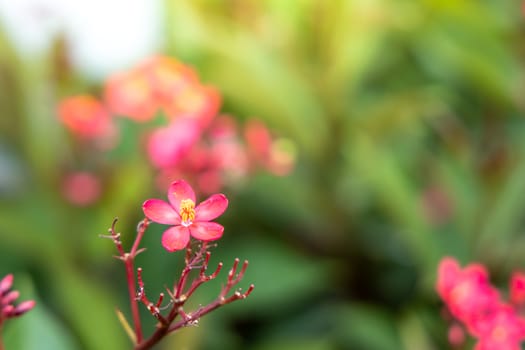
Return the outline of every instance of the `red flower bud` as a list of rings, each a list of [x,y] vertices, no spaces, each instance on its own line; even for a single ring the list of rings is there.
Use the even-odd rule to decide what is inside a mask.
[[[13,281],[14,278],[12,274],[8,274],[1,280],[0,281],[0,296],[4,294],[11,288]]]
[[[19,292],[15,290],[16,291],[11,291],[6,294],[1,300],[1,302],[0,304],[3,306],[11,304],[19,297]]]
[[[12,314],[13,317],[19,316],[31,310],[36,304],[37,303],[33,300],[29,300],[21,303],[15,308]]]

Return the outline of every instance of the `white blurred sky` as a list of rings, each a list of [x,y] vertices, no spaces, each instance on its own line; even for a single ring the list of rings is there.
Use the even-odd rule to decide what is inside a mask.
[[[63,32],[70,48],[70,57],[75,67],[92,78],[101,79],[111,72],[125,68],[159,49],[162,36],[162,0],[0,0],[0,24],[21,55],[27,57],[34,57],[46,51],[59,32]]]

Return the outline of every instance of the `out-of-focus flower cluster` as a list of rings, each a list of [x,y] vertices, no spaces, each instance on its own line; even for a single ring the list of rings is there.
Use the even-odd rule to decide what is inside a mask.
[[[460,346],[464,339],[463,328],[467,330],[469,334],[478,339],[474,350],[521,350],[521,343],[525,338],[525,278],[525,274],[521,272],[516,272],[512,275],[510,283],[509,299],[505,300],[500,294],[499,290],[492,286],[489,280],[489,274],[483,265],[475,263],[469,265],[462,269],[454,258],[446,257],[441,262],[439,266],[436,288],[439,295],[444,302],[448,311],[454,320],[449,330],[449,340],[452,345]]]
[[[119,127],[119,118],[126,118],[136,124],[142,124],[144,149],[136,152],[144,151],[157,175],[158,188],[164,188],[174,180],[183,177],[194,183],[198,192],[208,194],[218,191],[225,185],[237,182],[260,167],[277,175],[285,175],[292,169],[294,162],[294,151],[287,140],[273,138],[266,126],[261,121],[249,120],[242,127],[230,115],[220,114],[221,96],[215,88],[202,84],[193,69],[174,59],[162,56],[156,56],[145,61],[131,69],[108,78],[103,88],[103,96],[81,95],[69,97],[61,101],[58,108],[59,117],[63,124],[75,137],[78,141],[100,151],[108,151],[117,147],[122,136]],[[67,198],[73,198],[76,204],[89,204],[91,196],[73,196],[71,186],[76,181],[65,181],[69,186],[64,189]]]
[[[35,300],[30,300],[24,301],[16,305],[14,304],[16,300],[20,295],[17,290],[12,290],[12,285],[15,277],[11,274],[9,274],[0,280],[0,328],[5,320],[15,317],[20,316],[32,309],[35,305]]]

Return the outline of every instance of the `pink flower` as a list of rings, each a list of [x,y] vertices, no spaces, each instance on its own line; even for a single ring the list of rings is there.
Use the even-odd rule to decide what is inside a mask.
[[[514,309],[508,305],[503,304],[492,314],[486,318],[483,332],[479,334],[479,340],[474,349],[477,350],[498,350],[502,349],[509,350],[521,350],[521,342],[525,337],[525,325],[524,320],[519,317]]]
[[[221,97],[217,90],[212,87],[198,84],[186,85],[178,94],[174,94],[170,100],[164,101],[163,108],[167,116],[171,119],[175,119],[181,116],[189,116],[199,122],[202,127],[207,126],[213,119],[219,111],[221,103]]]
[[[483,327],[484,322],[489,315],[499,308],[501,302],[498,291],[490,284],[488,273],[482,264],[471,264],[462,269],[456,260],[450,257],[445,257],[440,263],[438,271],[438,278],[436,288],[440,296],[447,306],[453,316],[465,323],[471,334],[475,335],[479,334],[479,329]]]
[[[136,69],[114,75],[107,80],[104,93],[106,102],[113,113],[130,118],[138,122],[145,122],[151,120],[154,116],[158,108],[154,95],[154,91],[146,74],[142,70]]]
[[[207,199],[196,206],[195,192],[189,184],[183,180],[179,180],[172,183],[168,190],[168,203],[162,200],[156,199],[150,199],[144,202],[143,206],[143,210],[146,217],[155,222],[162,224],[173,225],[164,232],[162,238],[162,245],[166,250],[171,252],[183,249],[189,244],[190,236],[202,241],[211,241],[219,239],[222,235],[224,230],[223,226],[217,223],[210,221],[221,215],[226,209],[228,205],[228,199],[222,194],[214,194]]]
[[[80,206],[87,206],[95,203],[102,195],[102,185],[100,179],[94,174],[87,172],[80,172],[73,172],[66,175],[61,185],[62,194],[63,194],[66,200],[75,205]]]
[[[69,97],[61,101],[58,106],[58,114],[60,119],[67,128],[77,135],[84,138],[89,139],[97,138],[112,135],[114,127],[109,114],[102,103],[94,97],[89,95],[79,95],[77,96]]]
[[[154,56],[142,63],[138,69],[142,70],[147,77],[155,95],[155,99],[159,105],[163,105],[167,103],[171,103],[174,97],[178,95],[189,86],[198,85],[199,81],[196,72],[190,67],[173,58],[165,56]]]
[[[459,347],[463,344],[464,344],[466,336],[463,328],[460,324],[456,323],[454,323],[449,327],[448,334],[448,340],[450,344],[454,347]]]
[[[285,176],[291,172],[295,163],[295,145],[289,140],[282,138],[274,139],[265,124],[256,120],[249,120],[245,126],[244,132],[244,136],[251,159],[262,166],[271,173],[278,176]]]
[[[114,75],[106,82],[105,91],[105,99],[111,110],[115,113],[132,119],[138,122],[145,122],[151,120],[160,108],[164,111],[171,121],[183,116],[194,118],[203,126],[207,125],[219,110],[221,99],[220,94],[213,88],[201,85],[194,70],[186,65],[174,59],[163,56],[154,56],[135,67],[125,72]]]
[[[510,301],[514,304],[522,307],[525,303],[525,273],[521,272],[514,272],[511,278],[510,285]]]
[[[186,157],[190,150],[198,140],[202,132],[201,128],[195,120],[191,118],[180,118],[173,121],[169,126],[156,129],[149,138],[147,145],[147,150],[150,161],[155,167],[163,169],[175,166],[184,158]]]
[[[264,123],[257,120],[249,120],[246,124],[244,128],[244,136],[249,150],[253,158],[262,163],[266,162],[269,157],[272,142],[272,138],[270,132]]]

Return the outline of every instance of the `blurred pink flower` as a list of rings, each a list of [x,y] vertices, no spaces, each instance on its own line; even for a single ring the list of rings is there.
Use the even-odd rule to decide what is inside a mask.
[[[466,336],[465,337],[465,332],[463,328],[460,324],[456,323],[454,323],[449,327],[448,334],[448,339],[449,343],[455,347],[459,347],[464,344]]]
[[[78,136],[86,138],[98,138],[105,137],[112,134],[114,128],[108,112],[100,101],[89,95],[80,95],[67,98],[61,101],[58,106],[58,114],[60,119],[68,129]]]
[[[519,309],[512,305],[501,300],[498,291],[490,284],[487,271],[484,266],[477,264],[471,264],[462,269],[454,258],[446,257],[439,264],[436,288],[438,293],[453,316],[464,324],[470,334],[478,339],[475,350],[498,350],[502,349],[519,350],[521,342],[525,339],[525,319],[518,313]],[[522,296],[522,274],[514,274],[511,284],[511,297],[518,303]],[[516,286],[516,295],[512,296],[512,285]]]
[[[147,152],[150,160],[153,165],[158,168],[165,168],[172,167],[178,164],[182,158],[186,157],[190,149],[198,140],[202,132],[201,128],[197,122],[191,118],[180,118],[173,121],[169,126],[156,129],[150,136],[147,143]]]
[[[271,134],[265,124],[257,120],[249,120],[245,126],[244,131],[244,136],[250,157],[255,163],[260,165],[265,169],[275,175],[280,176],[284,176],[288,174],[293,170],[295,163],[295,148],[291,141],[284,139],[273,139]]]
[[[181,116],[190,117],[198,121],[199,124],[204,127],[208,125],[218,112],[220,108],[221,100],[220,94],[213,87],[205,86],[198,84],[192,84],[184,87],[178,94],[174,94],[168,99],[164,100],[162,106],[165,112],[170,119],[175,119]]]
[[[213,88],[201,85],[194,70],[182,63],[172,58],[164,56],[155,56],[129,70],[115,75],[108,79],[105,88],[105,99],[110,108],[115,113],[133,119],[138,122],[143,122],[151,120],[159,109],[163,110],[171,121],[183,116],[195,119],[203,126],[207,125],[219,110],[220,102],[220,94]]]
[[[228,199],[222,194],[214,194],[207,199],[196,206],[195,194],[191,186],[183,180],[179,180],[172,183],[168,190],[168,199],[169,203],[158,199],[150,199],[144,202],[143,206],[143,210],[146,217],[155,222],[162,224],[173,225],[164,232],[162,238],[162,245],[166,250],[171,252],[185,248],[188,244],[191,236],[202,241],[211,241],[219,239],[222,235],[224,230],[223,226],[217,223],[210,221],[221,215],[226,209],[228,205]]]
[[[102,192],[100,180],[96,175],[88,172],[75,172],[73,173],[67,174],[62,183],[62,192],[67,201],[78,206],[86,206],[95,203],[100,197]]]
[[[259,162],[266,162],[269,156],[272,140],[271,134],[265,124],[258,120],[252,119],[247,122],[244,127],[244,135],[250,154],[254,158]]]
[[[219,191],[222,187],[224,183],[220,171],[217,169],[211,169],[209,170],[203,171],[196,175],[196,181],[198,185],[199,190],[203,193],[210,194]]]
[[[521,272],[514,272],[511,278],[510,285],[510,300],[514,305],[521,306],[525,305],[525,273]]]
[[[140,70],[134,69],[129,71],[124,72],[114,75],[107,80],[105,85],[104,94],[105,100],[111,111],[115,114],[132,119],[138,122],[143,122],[151,120],[154,116],[158,108],[155,98],[154,92],[147,75]]]
[[[187,65],[173,58],[158,55],[146,60],[138,69],[142,70],[150,83],[155,96],[156,101],[161,105],[171,102],[174,96],[179,95],[185,88],[198,84],[198,77],[195,71]]]
[[[472,334],[476,334],[478,328],[486,315],[499,307],[500,303],[499,292],[491,286],[485,267],[479,264],[470,264],[462,270],[456,260],[447,256],[440,262],[438,270],[438,278],[436,288],[438,293],[445,303],[453,316],[464,323]]]
[[[212,169],[216,170],[231,180],[236,181],[247,175],[249,168],[249,161],[248,154],[245,147],[241,142],[239,138],[236,121],[231,117],[226,115],[222,115],[214,121],[210,128],[210,140],[209,161]]]
[[[273,140],[271,146],[269,159],[266,165],[266,169],[271,173],[278,176],[283,176],[287,175],[294,169],[296,158],[295,146],[292,141],[282,138],[281,139]]]
[[[487,317],[486,317],[483,331],[478,334],[479,340],[473,350],[521,350],[521,342],[525,337],[525,321],[517,315],[516,311],[511,307],[507,305],[501,305],[494,313]]]

